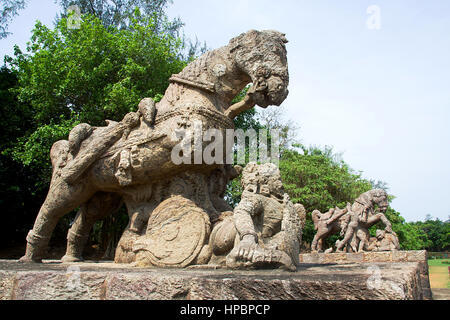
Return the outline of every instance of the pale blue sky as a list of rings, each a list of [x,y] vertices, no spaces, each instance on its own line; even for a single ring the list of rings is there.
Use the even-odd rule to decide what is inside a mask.
[[[343,152],[343,158],[353,169],[363,171],[363,177],[388,182],[389,192],[397,197],[391,205],[409,221],[423,220],[428,213],[445,221],[450,214],[446,201],[450,196],[450,129],[448,125],[450,118],[450,1],[426,0],[323,0],[291,1],[255,0],[239,1],[175,0],[168,12],[171,17],[180,16],[186,25],[184,29],[188,37],[206,41],[209,48],[216,48],[226,44],[233,37],[250,29],[275,29],[286,33],[288,40],[288,58],[291,78],[289,98],[284,102],[288,117],[300,125],[299,137],[305,145],[332,145],[337,152]],[[12,45],[19,44],[23,49],[37,18],[50,27],[58,9],[52,0],[30,0],[30,4],[11,25],[12,36],[0,41],[0,54],[12,53]],[[369,30],[365,24],[369,16],[366,11],[370,5],[377,5],[381,11],[381,30]]]

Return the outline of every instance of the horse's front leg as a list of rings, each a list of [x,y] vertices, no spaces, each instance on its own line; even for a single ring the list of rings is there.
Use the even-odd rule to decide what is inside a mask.
[[[20,260],[22,262],[41,262],[45,255],[47,247],[53,231],[57,223],[61,217],[68,213],[87,201],[95,192],[89,186],[88,180],[71,185],[60,178],[52,182],[48,195],[40,210],[33,227],[26,238],[27,242],[26,253]]]

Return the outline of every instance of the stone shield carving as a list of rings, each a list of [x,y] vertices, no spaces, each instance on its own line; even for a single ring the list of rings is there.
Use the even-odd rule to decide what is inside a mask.
[[[133,251],[136,252],[136,261],[138,266],[146,266],[151,265],[159,267],[184,267],[190,264],[199,254],[209,236],[210,230],[209,215],[192,201],[181,196],[176,196],[168,199],[161,203],[155,210],[149,220],[146,234],[142,237],[134,244]]]

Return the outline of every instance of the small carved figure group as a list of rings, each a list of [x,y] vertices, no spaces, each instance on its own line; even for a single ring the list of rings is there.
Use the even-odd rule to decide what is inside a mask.
[[[374,189],[361,194],[352,205],[348,203],[345,209],[333,208],[324,214],[317,210],[313,210],[312,217],[316,231],[311,247],[312,251],[323,251],[323,241],[330,236],[339,232],[343,239],[336,242],[336,251],[358,252],[365,251],[378,251],[399,250],[399,244],[397,236],[393,231],[391,224],[384,214],[388,206],[388,195],[384,190],[378,189]],[[370,238],[369,228],[381,221],[385,226],[385,231],[377,230],[377,238]],[[324,252],[332,252],[333,248],[329,248]]]

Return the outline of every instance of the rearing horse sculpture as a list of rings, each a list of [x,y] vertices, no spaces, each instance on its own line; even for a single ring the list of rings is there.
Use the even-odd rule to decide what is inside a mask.
[[[322,244],[323,240],[339,232],[345,237],[341,240],[336,243],[336,250],[341,251],[345,249],[355,252],[363,251],[368,249],[369,239],[370,235],[368,229],[380,221],[384,224],[387,232],[392,232],[392,228],[391,224],[384,214],[388,206],[388,195],[384,190],[378,189],[374,189],[361,194],[352,205],[348,204],[346,209],[342,210],[338,209],[334,210],[334,214],[321,214],[317,209],[311,214],[317,231],[312,242],[312,251],[322,251]],[[379,212],[374,212],[377,205]]]
[[[169,86],[162,100],[155,105],[150,99],[142,100],[138,112],[128,114],[120,123],[109,121],[107,127],[90,128],[87,124],[74,128],[68,141],[59,141],[52,147],[51,156],[54,170],[48,195],[39,212],[33,228],[28,234],[26,252],[21,261],[41,262],[52,233],[59,219],[69,212],[79,207],[78,215],[68,235],[68,247],[64,261],[82,260],[81,253],[93,224],[114,211],[125,201],[131,221],[124,234],[118,262],[132,262],[135,254],[128,240],[145,234],[146,228],[162,222],[165,210],[160,208],[161,203],[175,195],[190,201],[189,205],[205,212],[209,218],[200,240],[193,236],[191,253],[177,262],[168,262],[164,265],[184,266],[197,259],[203,243],[208,236],[209,226],[220,213],[219,205],[211,197],[211,174],[218,169],[227,177],[232,176],[228,167],[218,164],[174,164],[171,160],[172,149],[178,142],[173,139],[174,130],[191,126],[194,120],[201,121],[204,129],[213,128],[222,130],[234,128],[232,119],[243,111],[252,107],[256,104],[264,108],[270,105],[279,105],[287,98],[289,78],[285,45],[287,41],[284,35],[276,31],[258,31],[252,30],[231,40],[227,46],[208,52],[190,64],[180,73],[171,77]],[[254,84],[243,102],[230,106],[232,100],[249,82]],[[157,217],[152,219],[152,212],[159,208]],[[164,257],[155,253],[161,261]]]

